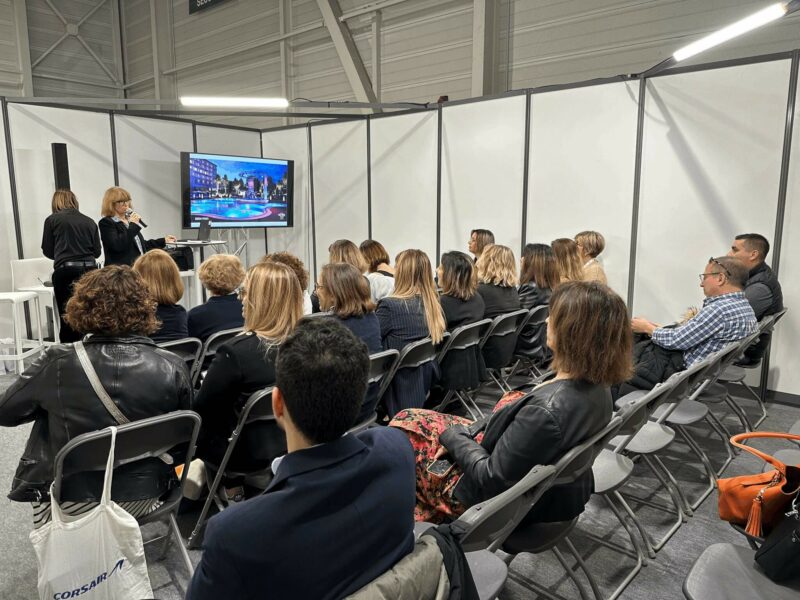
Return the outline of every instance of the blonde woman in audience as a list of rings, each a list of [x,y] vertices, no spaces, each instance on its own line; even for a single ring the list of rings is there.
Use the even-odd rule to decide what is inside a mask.
[[[582,231],[575,236],[575,241],[577,245],[583,266],[583,279],[587,281],[599,281],[600,283],[607,284],[607,278],[602,265],[596,258],[603,252],[605,245],[605,239],[601,233],[594,231]]]
[[[388,253],[382,244],[374,240],[365,240],[359,247],[362,254],[368,266],[368,271],[366,276],[369,281],[371,295],[373,302],[377,302],[382,298],[390,294],[394,288],[394,270],[389,263],[389,258]]]
[[[244,268],[238,256],[227,254],[216,254],[204,261],[198,269],[198,278],[210,295],[205,304],[192,308],[188,313],[188,335],[204,341],[214,333],[243,326],[243,306],[236,293],[245,276]]]
[[[560,275],[560,281],[563,283],[569,281],[579,281],[583,280],[583,262],[577,244],[574,240],[567,238],[559,238],[551,242],[551,246],[554,254]]]
[[[188,337],[188,322],[187,313],[184,307],[178,304],[184,293],[184,285],[180,277],[180,273],[174,260],[164,250],[156,249],[150,251],[136,259],[132,269],[140,274],[149,290],[152,297],[158,304],[156,315],[161,324],[158,330],[151,335],[152,339],[158,343],[172,340],[182,339]]]
[[[470,238],[468,244],[468,249],[475,257],[476,262],[486,247],[495,243],[495,238],[492,232],[487,229],[473,229],[470,234]]]
[[[203,419],[197,455],[209,465],[218,465],[224,453],[231,433],[237,422],[239,412],[251,394],[275,383],[275,360],[278,347],[294,328],[302,316],[303,300],[300,284],[293,270],[284,264],[270,261],[257,264],[249,269],[239,294],[244,307],[244,332],[218,349],[196,398],[195,409]],[[262,471],[268,467],[272,459],[286,452],[284,436],[273,422],[263,422],[249,425],[238,443],[229,463],[230,470],[244,473]],[[244,498],[244,478],[227,478],[224,482],[228,501],[238,501]]]
[[[407,344],[430,336],[436,345],[442,340],[446,328],[446,324],[435,285],[430,260],[422,250],[410,249],[400,253],[396,258],[395,287],[393,293],[379,301],[377,311],[384,348],[401,351]],[[387,411],[390,417],[403,408],[418,407],[422,406],[436,374],[434,363],[427,363],[416,369],[408,369],[398,372],[384,398]]]
[[[484,318],[493,319],[499,315],[511,312],[520,308],[520,302],[516,287],[518,283],[516,260],[511,249],[505,246],[492,244],[486,247],[477,260],[478,286],[478,292],[484,300]]]
[[[295,272],[303,292],[303,315],[312,314],[313,310],[311,297],[308,291],[309,283],[309,274],[305,267],[304,263],[296,256],[288,252],[278,252],[269,254],[261,258],[260,262],[270,262],[268,261],[278,262],[287,265]]]

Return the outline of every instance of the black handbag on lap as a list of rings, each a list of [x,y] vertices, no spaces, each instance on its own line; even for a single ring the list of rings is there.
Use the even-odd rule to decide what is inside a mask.
[[[755,561],[761,568],[766,576],[775,582],[779,582],[797,577],[800,572],[800,515],[798,511],[798,494],[793,501],[791,511],[786,513],[785,517],[766,538],[755,554]]]

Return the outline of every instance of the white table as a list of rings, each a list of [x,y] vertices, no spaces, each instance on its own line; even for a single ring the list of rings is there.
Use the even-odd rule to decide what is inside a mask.
[[[53,321],[53,342],[43,342],[47,346],[60,343],[60,316],[55,296],[54,288],[51,286],[40,285],[36,286],[20,286],[16,291],[29,292],[34,292],[50,301],[52,305]],[[45,305],[45,313],[48,308]]]

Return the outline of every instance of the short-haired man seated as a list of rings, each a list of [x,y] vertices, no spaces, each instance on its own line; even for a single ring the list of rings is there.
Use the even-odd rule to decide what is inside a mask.
[[[272,405],[277,421],[286,433],[288,453],[273,463],[274,478],[263,494],[228,509],[212,518],[207,525],[202,558],[187,592],[187,600],[232,598],[239,599],[339,599],[357,590],[392,567],[414,548],[415,461],[409,439],[398,429],[378,427],[355,434],[346,433],[356,417],[367,387],[369,360],[366,345],[335,320],[303,320],[278,350]]]
[[[743,338],[755,331],[757,322],[753,310],[742,291],[747,278],[747,271],[742,262],[732,257],[725,256],[709,259],[704,271],[699,277],[705,296],[702,308],[695,316],[677,327],[662,327],[638,316],[631,321],[634,333],[643,333],[651,336],[653,343],[665,349],[682,351],[684,366],[688,367],[725,347],[729,343]]]
[[[741,260],[749,272],[744,292],[754,311],[756,318],[760,321],[763,317],[775,314],[783,310],[783,299],[781,286],[775,274],[765,262],[770,247],[769,243],[765,237],[756,233],[744,233],[735,237],[728,255]],[[744,366],[757,365],[763,357],[769,344],[771,333],[765,332],[759,336],[758,341],[751,345],[737,364]]]

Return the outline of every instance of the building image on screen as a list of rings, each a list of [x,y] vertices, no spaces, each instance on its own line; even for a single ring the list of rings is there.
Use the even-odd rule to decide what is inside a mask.
[[[199,226],[199,219],[209,219],[212,227],[221,228],[260,227],[287,227],[292,225],[292,161],[193,153],[183,153],[184,215],[184,228],[195,228]]]

